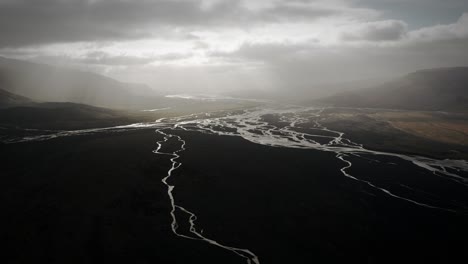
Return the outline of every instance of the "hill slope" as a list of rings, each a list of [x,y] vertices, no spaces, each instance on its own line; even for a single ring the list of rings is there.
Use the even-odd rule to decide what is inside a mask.
[[[149,87],[138,84],[123,83],[110,78],[93,73],[61,68],[18,60],[8,59],[0,57],[0,88],[12,93],[39,101],[66,102],[70,102],[86,104],[97,106],[115,108],[127,108],[136,107],[142,100],[141,96],[148,96],[151,91]]]
[[[445,68],[417,71],[399,79],[374,88],[342,93],[329,97],[320,100],[320,102],[343,107],[378,108],[420,110],[447,111],[464,111],[468,110],[468,67],[459,67],[455,68]]]
[[[141,115],[136,115],[131,112],[120,111],[80,104],[70,103],[32,103],[27,105],[0,109],[0,127],[7,127],[45,129],[61,129],[68,130],[90,128],[105,127],[117,125],[122,125],[142,121],[147,121],[148,117]]]
[[[6,91],[2,89],[0,89],[0,108],[10,107],[24,105],[28,104],[33,102],[29,98],[17,95]]]

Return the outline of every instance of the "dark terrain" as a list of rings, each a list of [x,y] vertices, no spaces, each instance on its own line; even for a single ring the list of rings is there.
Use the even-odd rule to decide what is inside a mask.
[[[2,263],[182,263],[207,261],[212,263],[228,260],[232,257],[228,252],[203,244],[176,238],[170,230],[169,203],[165,188],[160,181],[167,171],[170,162],[152,153],[157,137],[153,130],[147,130],[120,134],[104,134],[92,136],[72,137],[42,142],[8,145],[0,145],[0,157],[2,161],[1,193],[0,206],[3,213],[0,235],[5,243]]]
[[[25,106],[19,106],[0,109],[0,124],[9,127],[17,127],[37,129],[64,130],[68,130],[92,128],[107,127],[119,125],[123,125],[133,123],[140,121],[155,121],[149,114],[145,116],[144,114],[127,111],[120,111],[72,103],[36,103]]]
[[[449,262],[467,256],[462,245],[466,246],[468,230],[462,223],[468,219],[466,214],[455,214],[423,209],[413,205],[386,197],[381,193],[376,193],[367,186],[345,178],[338,169],[343,165],[333,154],[315,151],[274,148],[253,144],[239,138],[217,137],[182,133],[183,138],[190,138],[189,147],[180,160],[185,163],[176,179],[176,196],[182,205],[197,211],[200,226],[205,227],[205,235],[223,240],[224,244],[249,248],[259,256],[262,263],[307,263],[314,261],[325,263],[341,263],[345,261],[375,263]],[[413,169],[409,166],[391,169],[361,164],[351,169],[351,173],[375,179],[398,181],[400,177],[411,176],[425,185],[437,185],[438,179],[426,179],[424,174]],[[464,192],[462,187],[451,186],[445,192]]]
[[[268,147],[251,143],[240,138],[204,135],[197,132],[176,132],[187,140],[187,149],[179,160],[184,164],[174,175],[170,182],[176,186],[175,195],[177,202],[198,215],[197,225],[207,237],[215,239],[226,245],[251,249],[260,259],[261,263],[341,263],[345,261],[371,263],[412,263],[416,262],[449,263],[468,257],[466,251],[468,230],[466,214],[430,210],[388,197],[342,176],[338,168],[344,165],[331,153]],[[206,243],[174,237],[170,229],[169,202],[165,187],[160,181],[165,176],[170,165],[167,157],[153,154],[157,140],[163,139],[151,130],[61,138],[42,142],[0,145],[0,157],[3,162],[1,183],[3,187],[0,205],[3,214],[0,233],[6,244],[3,263],[245,263],[242,259],[232,253]],[[363,164],[352,168],[350,172],[354,174],[365,172],[367,177],[396,180],[400,177],[411,177],[425,185],[438,186],[437,177],[429,178],[411,166],[388,169]],[[456,186],[442,185],[441,193],[462,191]],[[180,144],[172,141],[167,148],[178,149]],[[182,230],[185,217],[179,216]]]

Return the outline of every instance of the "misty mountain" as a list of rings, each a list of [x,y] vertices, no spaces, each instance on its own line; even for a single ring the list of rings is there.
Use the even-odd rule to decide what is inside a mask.
[[[0,108],[10,107],[24,105],[31,103],[32,103],[32,100],[26,97],[21,96],[8,92],[4,90],[0,89]]]
[[[0,89],[0,125],[3,129],[8,128],[18,128],[61,129],[77,129],[101,127],[125,124],[139,120],[146,120],[147,116],[135,112],[115,110],[82,104],[63,102],[50,102],[46,103],[36,102],[26,97],[20,96]]]
[[[119,108],[128,108],[137,107],[144,102],[150,101],[151,96],[157,97],[157,95],[152,89],[145,85],[138,84],[124,83],[98,74],[34,63],[18,60],[8,59],[0,57],[0,88],[20,96],[28,97],[36,101],[59,102],[71,102],[104,107]]]
[[[376,108],[441,111],[463,111],[468,110],[468,67],[457,67],[455,68],[443,68],[423,70],[412,73],[403,77],[376,87],[354,91],[340,93],[330,97],[323,98],[318,102],[344,107]]]

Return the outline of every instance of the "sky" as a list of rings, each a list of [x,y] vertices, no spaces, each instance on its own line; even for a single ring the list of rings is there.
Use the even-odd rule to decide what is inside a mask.
[[[178,93],[220,93],[234,91],[280,91],[284,93],[294,93],[320,91],[328,84],[388,78],[427,68],[459,66],[468,66],[468,0],[227,0],[0,0],[0,56],[27,60],[97,72],[122,81],[144,83],[156,89]]]

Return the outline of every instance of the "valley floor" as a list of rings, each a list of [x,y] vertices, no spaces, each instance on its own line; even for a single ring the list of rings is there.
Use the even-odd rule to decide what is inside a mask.
[[[167,181],[176,188],[173,192],[175,203],[197,214],[196,227],[204,236],[218,241],[224,245],[248,249],[258,256],[260,263],[421,263],[450,263],[467,258],[468,222],[466,186],[428,172],[396,157],[384,156],[377,158],[365,154],[345,157],[354,164],[345,172],[413,199],[423,198],[440,206],[450,205],[455,211],[429,208],[393,197],[367,184],[345,176],[342,170],[347,163],[337,158],[336,153],[311,149],[273,147],[255,143],[238,136],[227,136],[180,129],[165,130],[185,140],[186,150],[179,152],[181,165]],[[152,127],[114,133],[109,132],[61,137],[50,140],[0,145],[1,172],[0,227],[1,238],[6,244],[3,263],[247,263],[232,252],[205,242],[177,237],[171,230],[171,208],[166,186],[160,181],[166,176],[171,165],[170,157],[152,153],[164,137]],[[437,145],[425,145],[416,149],[406,143],[414,139],[401,137],[402,143],[394,143],[404,133],[388,129],[367,113],[356,115],[344,122],[337,111],[326,110],[320,122],[330,127],[347,129],[346,134],[355,141],[379,149],[386,148],[390,151],[427,152]],[[178,230],[184,234],[190,234],[190,215],[177,210]],[[181,148],[181,142],[172,138],[162,145],[161,151],[171,153]],[[269,123],[280,127],[283,121],[270,117]],[[375,130],[389,132],[379,136]],[[432,155],[444,155],[442,150]],[[229,129],[212,127],[221,131]]]

